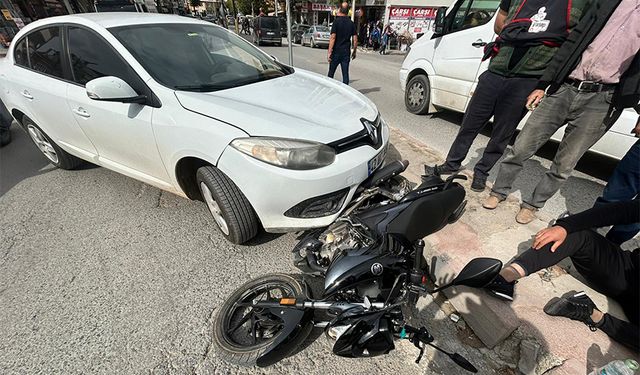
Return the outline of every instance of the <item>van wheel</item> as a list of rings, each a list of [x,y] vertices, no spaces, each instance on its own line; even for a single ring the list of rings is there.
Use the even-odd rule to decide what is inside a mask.
[[[231,179],[218,169],[212,166],[207,166],[197,169],[196,178],[201,194],[222,234],[231,242],[235,244],[241,244],[253,238],[258,232],[260,225],[256,214],[248,200]]]
[[[406,86],[405,93],[405,105],[407,110],[411,113],[419,115],[427,114],[429,109],[430,93],[430,85],[427,75],[419,74],[410,79]]]
[[[315,48],[316,46],[316,45],[313,38],[310,40],[310,46],[311,48]]]
[[[31,120],[25,116],[23,122],[23,126],[34,143],[45,157],[49,160],[49,162],[59,168],[67,170],[75,169],[83,164],[83,160],[72,155],[63,150],[54,142],[50,138],[47,134],[43,131]]]

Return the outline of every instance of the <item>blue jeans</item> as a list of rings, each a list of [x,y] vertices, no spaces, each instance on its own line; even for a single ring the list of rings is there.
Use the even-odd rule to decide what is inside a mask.
[[[349,85],[349,76],[350,52],[337,52],[333,51],[330,62],[329,67],[328,77],[333,78],[338,65],[340,65],[342,73],[343,83]]]
[[[640,192],[640,139],[632,146],[619,163],[613,172],[609,179],[601,197],[596,200],[595,205],[612,202],[631,200],[637,197]],[[607,239],[617,244],[621,244],[633,238],[640,230],[640,224],[634,224],[613,226],[606,235]]]

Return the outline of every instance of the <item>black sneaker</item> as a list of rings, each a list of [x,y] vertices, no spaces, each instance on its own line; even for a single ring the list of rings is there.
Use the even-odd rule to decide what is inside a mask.
[[[485,177],[479,177],[474,175],[473,180],[471,186],[471,190],[472,190],[476,192],[481,192],[485,191],[487,178]]]
[[[483,288],[490,294],[500,299],[510,302],[514,300],[514,287],[516,283],[515,281],[511,282],[507,282],[501,275],[498,275],[493,281]]]
[[[435,176],[448,175],[453,174],[458,172],[460,170],[458,169],[452,169],[446,166],[446,164],[442,164],[444,165],[436,165],[432,167],[427,165],[424,166],[425,172],[425,176],[430,176],[437,175]]]
[[[544,309],[545,313],[552,316],[560,316],[583,322],[589,327],[591,331],[596,331],[596,323],[591,319],[591,315],[594,309],[597,309],[595,303],[587,296],[585,292],[578,292],[580,293],[571,292],[568,296],[566,295],[560,298],[555,298],[548,302]]]

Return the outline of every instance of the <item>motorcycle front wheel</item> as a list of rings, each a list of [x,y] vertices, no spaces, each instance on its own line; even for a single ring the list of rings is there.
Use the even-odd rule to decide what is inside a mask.
[[[311,319],[303,319],[292,333],[282,341],[281,335],[286,334],[284,329],[285,325],[281,317],[272,313],[268,308],[259,308],[252,306],[254,300],[275,302],[282,298],[302,298],[305,293],[305,288],[299,281],[290,276],[282,274],[269,274],[247,282],[230,295],[219,309],[214,322],[214,341],[222,358],[229,362],[245,366],[268,366],[290,355],[304,340],[309,334],[313,327]],[[273,345],[280,341],[276,349]]]

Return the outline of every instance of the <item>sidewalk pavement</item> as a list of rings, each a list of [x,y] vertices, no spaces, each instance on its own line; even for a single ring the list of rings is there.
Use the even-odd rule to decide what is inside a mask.
[[[600,309],[613,315],[624,318],[619,305],[585,285],[574,270],[571,261],[537,273],[519,281],[516,287],[515,301],[509,304],[489,296],[483,291],[460,287],[446,292],[447,298],[488,349],[485,353],[497,363],[502,363],[525,374],[585,374],[614,359],[639,358],[635,354],[611,340],[601,331],[591,332],[583,323],[561,318],[547,316],[542,309],[551,298],[560,296],[569,291],[586,291]],[[426,238],[427,245],[425,256],[437,281],[449,280],[470,260],[477,257],[496,257],[506,264],[518,254],[528,249],[536,232],[548,226],[554,218],[542,217],[527,225],[516,224],[515,217],[520,205],[514,198],[508,199],[495,210],[490,211],[481,207],[482,202],[488,195],[488,189],[482,193],[476,193],[470,190],[471,174],[467,171],[470,180],[462,182],[466,189],[468,202],[466,211],[459,221]],[[410,161],[410,165],[404,176],[414,183],[419,183],[424,164],[442,163],[443,158],[425,145],[396,129],[392,129],[391,146],[388,156],[389,160],[405,159]]]

